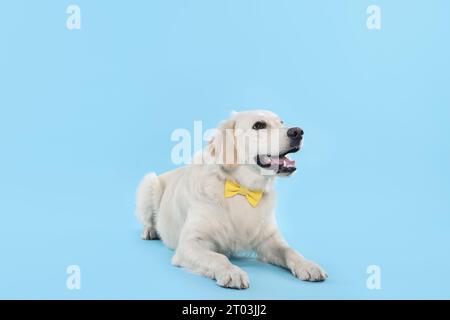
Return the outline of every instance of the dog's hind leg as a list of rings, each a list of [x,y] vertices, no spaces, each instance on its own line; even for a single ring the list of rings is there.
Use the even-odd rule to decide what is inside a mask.
[[[142,239],[147,240],[159,239],[156,229],[156,215],[158,211],[161,197],[163,191],[159,180],[155,173],[150,173],[145,176],[141,182],[137,192],[136,209],[136,214],[138,218],[143,225]]]

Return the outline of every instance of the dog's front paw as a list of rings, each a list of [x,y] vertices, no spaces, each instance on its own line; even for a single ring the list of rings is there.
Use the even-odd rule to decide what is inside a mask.
[[[241,289],[245,289],[249,287],[249,279],[247,273],[238,267],[236,266],[231,266],[217,272],[216,277],[217,284],[224,287],[231,288]]]
[[[292,274],[301,280],[308,281],[324,281],[328,276],[324,270],[318,265],[311,261],[303,259],[303,260],[296,262],[291,269]]]

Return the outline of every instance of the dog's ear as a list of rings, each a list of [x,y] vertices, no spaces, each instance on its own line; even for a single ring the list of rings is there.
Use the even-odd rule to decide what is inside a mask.
[[[235,131],[235,119],[231,119],[221,123],[216,130],[216,131],[209,143],[207,147],[207,151],[213,160],[215,164],[220,164],[227,168],[231,168],[237,165],[237,155],[235,143],[236,142]]]

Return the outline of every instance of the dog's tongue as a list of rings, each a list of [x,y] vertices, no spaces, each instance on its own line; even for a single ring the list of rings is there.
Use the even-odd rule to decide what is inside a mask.
[[[292,160],[290,159],[285,156],[281,157],[273,157],[271,163],[272,165],[276,165],[286,167],[295,167],[295,160]]]

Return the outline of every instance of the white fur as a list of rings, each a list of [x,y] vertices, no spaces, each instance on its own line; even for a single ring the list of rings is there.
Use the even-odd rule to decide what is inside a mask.
[[[247,273],[229,261],[228,257],[235,252],[253,250],[261,260],[289,269],[295,276],[303,280],[320,281],[327,277],[322,268],[305,258],[288,246],[278,230],[274,213],[276,196],[274,186],[275,176],[262,175],[259,167],[252,160],[255,154],[246,155],[249,164],[210,164],[194,164],[167,172],[157,177],[153,172],[146,176],[141,183],[137,196],[137,214],[144,226],[143,239],[154,239],[158,237],[169,247],[176,250],[171,263],[216,280],[220,286],[235,288],[249,288],[249,281]],[[227,129],[250,129],[254,122],[261,120],[267,121],[269,129],[285,130],[279,118],[271,112],[259,110],[233,113],[232,118],[218,126],[220,131]],[[230,179],[250,189],[264,190],[264,194],[260,202],[255,208],[249,205],[245,197],[239,195],[229,198],[224,198],[224,188],[226,179]],[[217,135],[206,149],[208,157],[216,158],[222,149],[223,140]],[[245,153],[244,146],[234,144],[237,154]],[[283,136],[278,148],[285,149],[286,140]],[[249,143],[270,143],[263,139]]]

